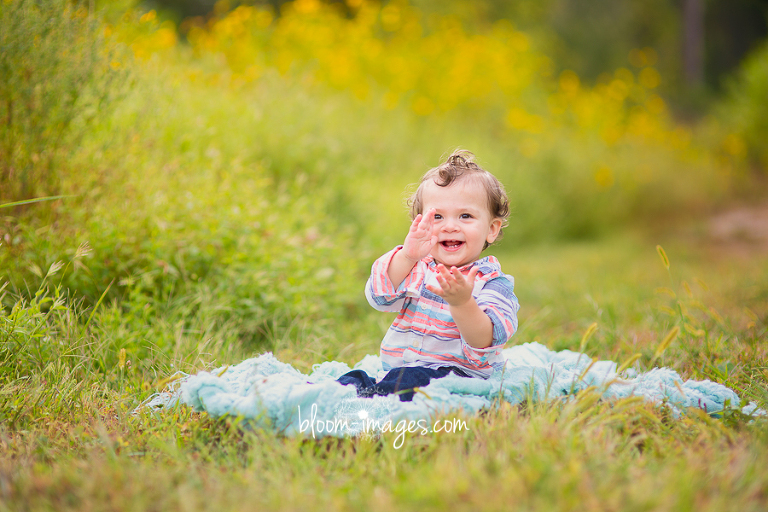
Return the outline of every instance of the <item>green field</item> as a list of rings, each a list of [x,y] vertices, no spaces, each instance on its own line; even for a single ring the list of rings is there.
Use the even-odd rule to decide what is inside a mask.
[[[695,408],[676,418],[669,408],[636,400],[604,401],[587,391],[566,402],[506,404],[465,420],[467,431],[409,436],[398,450],[392,433],[371,439],[300,440],[249,428],[238,418],[213,419],[186,409],[131,412],[177,371],[194,372],[233,363],[268,351],[307,374],[315,363],[337,359],[351,365],[377,350],[392,317],[370,309],[362,292],[373,259],[402,241],[409,223],[403,203],[405,189],[456,147],[467,148],[507,186],[513,211],[502,241],[489,250],[514,277],[521,306],[519,330],[508,345],[537,341],[554,350],[579,350],[585,331],[598,325],[583,351],[593,358],[632,363],[638,371],[670,366],[686,379],[709,379],[734,389],[743,401],[768,409],[768,265],[762,168],[752,167],[750,137],[728,129],[732,120],[708,118],[696,126],[677,124],[656,94],[651,64],[616,71],[605,83],[582,84],[569,73],[553,76],[520,34],[501,24],[485,35],[460,34],[448,19],[417,37],[402,12],[394,29],[383,12],[384,36],[301,1],[278,21],[246,8],[189,31],[182,43],[174,27],[143,10],[99,20],[54,0],[45,16],[21,0],[2,2],[4,55],[3,108],[0,220],[0,510],[581,510],[760,511],[768,508],[767,422],[732,411],[714,416]],[[473,75],[493,84],[481,95],[465,96],[463,87],[436,92],[442,76],[415,75],[416,86],[385,74],[390,58],[417,70],[431,54],[439,69],[441,37],[460,43],[468,67],[482,42],[492,58],[513,58],[530,77],[525,87],[476,64]],[[351,62],[347,76],[324,67],[327,54],[312,54],[321,39]],[[726,235],[716,229],[723,213],[739,208],[743,214],[727,222]],[[60,31],[39,29],[44,18],[58,19]],[[659,344],[676,326],[680,333],[664,351]],[[371,69],[365,53],[377,53],[382,69]],[[233,38],[244,22],[250,38]]]
[[[713,418],[695,409],[676,419],[663,408],[632,401],[602,404],[586,393],[573,402],[502,407],[481,416],[465,418],[469,431],[408,436],[400,449],[393,448],[394,434],[385,434],[380,440],[350,439],[313,441],[282,437],[267,431],[242,430],[237,419],[214,420],[185,408],[166,412],[131,415],[132,408],[155,387],[139,360],[121,370],[117,354],[107,354],[108,337],[128,336],[118,329],[89,331],[53,314],[52,340],[69,345],[32,376],[3,386],[2,505],[9,510],[127,510],[354,509],[364,507],[380,511],[395,505],[404,509],[706,510],[762,510],[766,504],[766,474],[762,467],[768,451],[765,422],[750,422],[740,416]],[[594,321],[600,326],[587,349],[589,356],[622,361],[639,351],[639,368],[645,370],[659,341],[674,320],[659,310],[673,299],[654,290],[670,282],[651,242],[642,237],[617,237],[598,242],[499,251],[504,267],[515,273],[521,304],[521,327],[513,343],[537,340],[551,347],[577,349],[584,328]],[[768,279],[765,255],[747,258],[707,251],[707,247],[669,242],[674,283],[687,279],[698,301],[721,312],[723,324],[702,323],[707,332],[702,340],[684,333],[656,363],[676,368],[685,378],[718,380],[765,407],[768,398],[765,323],[751,324],[745,307],[764,317]],[[343,329],[273,340],[276,356],[306,371],[312,363],[331,358],[353,363],[362,355],[375,352],[386,321],[363,313]],[[155,357],[154,365],[167,366],[171,360],[202,369],[204,361],[235,362],[260,350],[222,346],[225,333],[215,333],[204,348],[196,335],[185,339],[179,326],[159,316],[151,321],[180,339],[180,345]],[[81,368],[62,361],[65,356],[75,357]],[[98,371],[100,359],[106,361],[107,371]],[[355,333],[339,339],[338,332]]]

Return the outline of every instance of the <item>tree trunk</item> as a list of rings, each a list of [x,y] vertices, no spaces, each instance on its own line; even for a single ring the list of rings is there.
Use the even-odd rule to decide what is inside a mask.
[[[703,83],[704,73],[704,0],[683,0],[683,16],[684,30],[683,53],[684,74],[687,85],[692,86],[698,86]]]

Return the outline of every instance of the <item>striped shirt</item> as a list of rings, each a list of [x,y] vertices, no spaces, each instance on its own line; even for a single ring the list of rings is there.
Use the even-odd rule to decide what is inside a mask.
[[[463,339],[449,311],[449,306],[443,299],[426,288],[427,284],[438,287],[436,263],[432,257],[428,256],[417,263],[397,289],[388,277],[387,270],[393,257],[403,246],[398,246],[375,261],[366,286],[366,296],[371,306],[380,311],[399,313],[381,343],[381,359],[385,371],[395,367],[416,366],[435,368],[455,365],[473,377],[489,378],[494,369],[503,366],[502,348],[517,329],[517,314],[519,303],[513,292],[514,278],[503,273],[497,259],[492,256],[482,258],[459,269],[465,276],[474,265],[479,267],[473,291],[473,295],[478,305],[490,318],[493,326],[493,339],[490,347],[482,349],[472,347]]]

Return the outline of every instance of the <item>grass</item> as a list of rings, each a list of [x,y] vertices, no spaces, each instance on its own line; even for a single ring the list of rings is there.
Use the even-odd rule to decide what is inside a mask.
[[[240,435],[226,421],[217,424],[182,413],[171,417],[177,424],[160,427],[156,418],[127,421],[132,430],[145,428],[145,443],[135,452],[134,437],[93,437],[80,456],[61,458],[51,464],[17,463],[8,486],[22,500],[8,502],[12,509],[82,509],[91,506],[121,510],[232,509],[317,510],[367,508],[383,511],[392,505],[407,509],[483,509],[677,510],[693,508],[708,510],[739,509],[759,510],[764,503],[765,476],[759,465],[765,454],[765,436],[755,431],[724,433],[707,419],[694,417],[673,421],[657,418],[658,412],[646,406],[629,405],[618,422],[609,405],[592,408],[587,415],[574,403],[569,407],[540,407],[533,410],[504,409],[481,418],[470,419],[468,434],[409,440],[400,451],[383,444],[352,440],[311,442],[280,438],[262,432]],[[29,450],[41,451],[53,449],[49,441],[40,441]],[[71,431],[66,437],[79,439],[83,435]]]
[[[173,367],[202,368],[214,358],[221,362],[236,362],[252,353],[246,348],[225,347],[225,332],[213,333],[209,346],[198,346],[169,322],[157,322],[156,328],[180,335],[178,352],[157,354],[151,366],[166,370],[153,379],[148,364],[134,358],[121,369],[118,352],[103,341],[110,336],[105,319],[118,313],[111,307],[98,310],[94,318],[105,327],[90,333],[66,318],[86,312],[48,310],[47,337],[64,346],[57,361],[38,362],[38,375],[7,381],[3,388],[0,470],[0,502],[6,510],[79,510],[92,508],[122,510],[238,510],[251,507],[273,510],[417,509],[690,510],[760,510],[766,506],[766,474],[761,466],[768,452],[765,422],[749,422],[735,414],[716,419],[694,410],[677,419],[665,409],[633,400],[597,404],[587,392],[570,403],[527,403],[519,407],[503,406],[467,420],[468,431],[407,436],[401,449],[394,449],[392,433],[377,441],[352,439],[314,441],[282,437],[268,431],[243,430],[237,418],[215,420],[182,407],[167,412],[130,414],[135,407]],[[670,282],[652,244],[640,237],[623,236],[602,241],[498,252],[506,269],[515,274],[521,304],[521,329],[513,343],[537,340],[554,348],[577,349],[585,328],[595,320],[599,328],[585,349],[590,356],[621,361],[640,351],[640,369],[646,369],[656,348],[672,322],[656,308],[669,305],[671,297],[654,292]],[[764,407],[767,403],[765,323],[750,326],[748,317],[728,305],[737,303],[765,317],[763,295],[768,287],[764,255],[740,261],[668,242],[674,284],[706,274],[708,290],[699,299],[723,312],[724,327],[712,327],[704,340],[683,334],[656,363],[676,368],[686,378],[710,378],[735,388]],[[321,353],[303,351],[301,338],[283,341],[276,355],[305,371],[325,354],[351,363],[377,347],[378,335],[344,351],[347,339],[305,340]],[[384,332],[380,315],[363,315],[354,321],[360,333]],[[728,376],[716,370],[723,361],[730,361]],[[81,358],[75,366],[61,361],[74,355]],[[712,347],[711,337],[722,334],[725,340]]]

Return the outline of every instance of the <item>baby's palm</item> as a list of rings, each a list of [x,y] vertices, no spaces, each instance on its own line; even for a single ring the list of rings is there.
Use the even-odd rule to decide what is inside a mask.
[[[438,238],[433,232],[435,210],[431,209],[424,215],[419,214],[413,221],[408,234],[404,242],[403,250],[406,256],[411,260],[416,261],[420,260],[428,255],[436,243]]]

